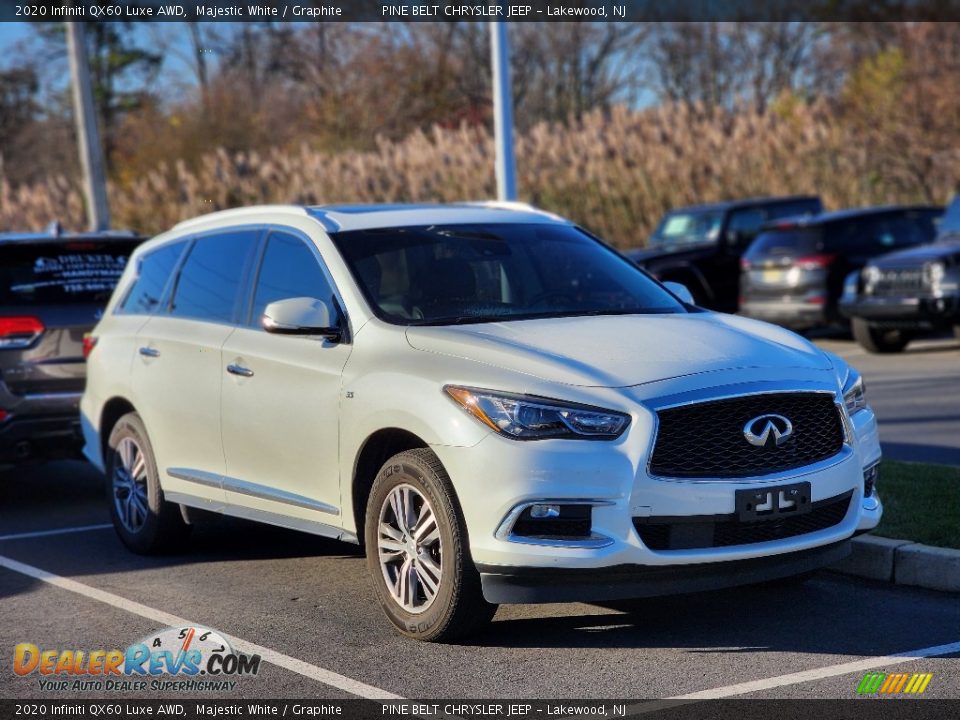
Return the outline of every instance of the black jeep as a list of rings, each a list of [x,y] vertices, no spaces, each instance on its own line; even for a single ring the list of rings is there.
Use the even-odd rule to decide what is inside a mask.
[[[35,459],[76,455],[80,446],[78,403],[85,384],[86,337],[99,318],[133,250],[142,239],[128,233],[63,234],[55,224],[49,233],[0,234],[0,466]]]
[[[694,206],[672,210],[663,217],[652,235],[646,248],[626,252],[629,258],[661,280],[685,284],[691,292],[697,305],[725,312],[736,312],[738,307],[740,259],[758,232],[771,221],[791,216],[813,215],[822,211],[822,201],[813,195],[775,198],[757,198]]]
[[[839,306],[842,314],[850,318],[854,337],[867,351],[878,353],[901,352],[913,338],[921,334],[952,329],[960,339],[960,196],[956,196],[942,218],[935,243],[884,255],[870,261],[859,274],[848,278]]]

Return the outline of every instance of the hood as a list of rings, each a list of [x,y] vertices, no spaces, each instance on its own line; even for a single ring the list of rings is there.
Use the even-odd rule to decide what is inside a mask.
[[[711,313],[575,317],[436,327],[409,327],[405,334],[413,349],[467,359],[562,384],[599,387],[626,387],[693,374],[740,368],[831,370],[831,362],[820,350],[799,336],[778,327],[740,317]]]
[[[927,262],[938,260],[960,253],[960,241],[942,241],[934,243],[923,245],[887,254],[871,260],[869,264],[882,268],[914,267],[922,265]]]

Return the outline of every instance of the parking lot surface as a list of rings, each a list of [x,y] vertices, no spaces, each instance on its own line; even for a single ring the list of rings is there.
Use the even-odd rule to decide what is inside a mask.
[[[848,340],[817,340],[819,346],[841,356],[862,373],[867,385],[867,397],[879,419],[881,442],[886,459],[960,465],[960,342],[952,338],[913,341],[903,353],[888,355],[872,355]]]
[[[0,474],[0,643],[5,659],[0,667],[0,698],[79,697],[72,692],[39,691],[36,676],[16,677],[9,664],[13,646],[26,641],[49,649],[121,649],[160,629],[185,622],[221,630],[242,650],[261,653],[265,661],[258,676],[241,679],[233,692],[203,694],[208,697],[582,698],[630,699],[679,697],[854,698],[864,672],[928,672],[934,675],[924,697],[960,698],[960,604],[955,596],[865,581],[824,572],[797,588],[755,588],[603,606],[584,604],[501,607],[488,632],[461,645],[431,645],[404,640],[389,628],[373,598],[362,554],[357,547],[298,533],[226,519],[196,527],[189,549],[177,555],[147,558],[132,555],[121,544],[108,524],[102,476],[80,461],[33,466]],[[944,393],[956,390],[960,346],[949,341],[924,343],[896,358],[860,355],[853,343],[831,340],[821,344],[849,358],[865,372],[889,457],[950,460],[958,454],[960,415]],[[148,689],[122,697],[171,697]]]

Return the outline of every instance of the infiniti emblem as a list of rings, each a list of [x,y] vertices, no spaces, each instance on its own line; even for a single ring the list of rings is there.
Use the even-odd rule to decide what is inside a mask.
[[[743,434],[746,440],[752,445],[760,447],[768,446],[769,440],[773,437],[773,446],[778,447],[788,441],[793,432],[793,426],[790,420],[782,415],[772,414],[766,414],[752,419],[746,423],[743,429]]]

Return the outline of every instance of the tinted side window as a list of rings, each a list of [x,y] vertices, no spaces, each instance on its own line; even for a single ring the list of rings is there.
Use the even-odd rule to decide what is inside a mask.
[[[157,309],[168,281],[186,245],[185,241],[164,246],[143,256],[140,260],[138,275],[123,301],[117,308],[117,312],[127,314],[148,314]]]
[[[960,233],[960,196],[956,196],[948,207],[940,224],[939,233],[943,235],[954,234]]]
[[[830,235],[831,251],[857,256],[872,256],[889,252],[894,249],[918,244],[928,241],[928,235],[924,231],[920,217],[909,217],[905,214],[884,214],[853,219],[832,224]]]
[[[199,237],[188,254],[178,278],[171,309],[172,315],[214,322],[232,322],[244,269],[249,256],[259,237],[259,230],[237,230]]]
[[[772,204],[767,207],[767,216],[769,220],[772,220],[794,216],[814,215],[822,211],[822,205],[819,200],[798,200]]]
[[[761,208],[754,207],[739,210],[732,212],[728,221],[727,232],[730,239],[735,240],[745,237],[754,237],[768,219],[767,213]]]
[[[260,320],[267,305],[279,300],[297,297],[309,297],[330,301],[333,295],[332,289],[325,276],[312,250],[298,237],[283,232],[271,232],[261,265],[255,290],[253,312],[251,316],[251,325],[260,327]]]

